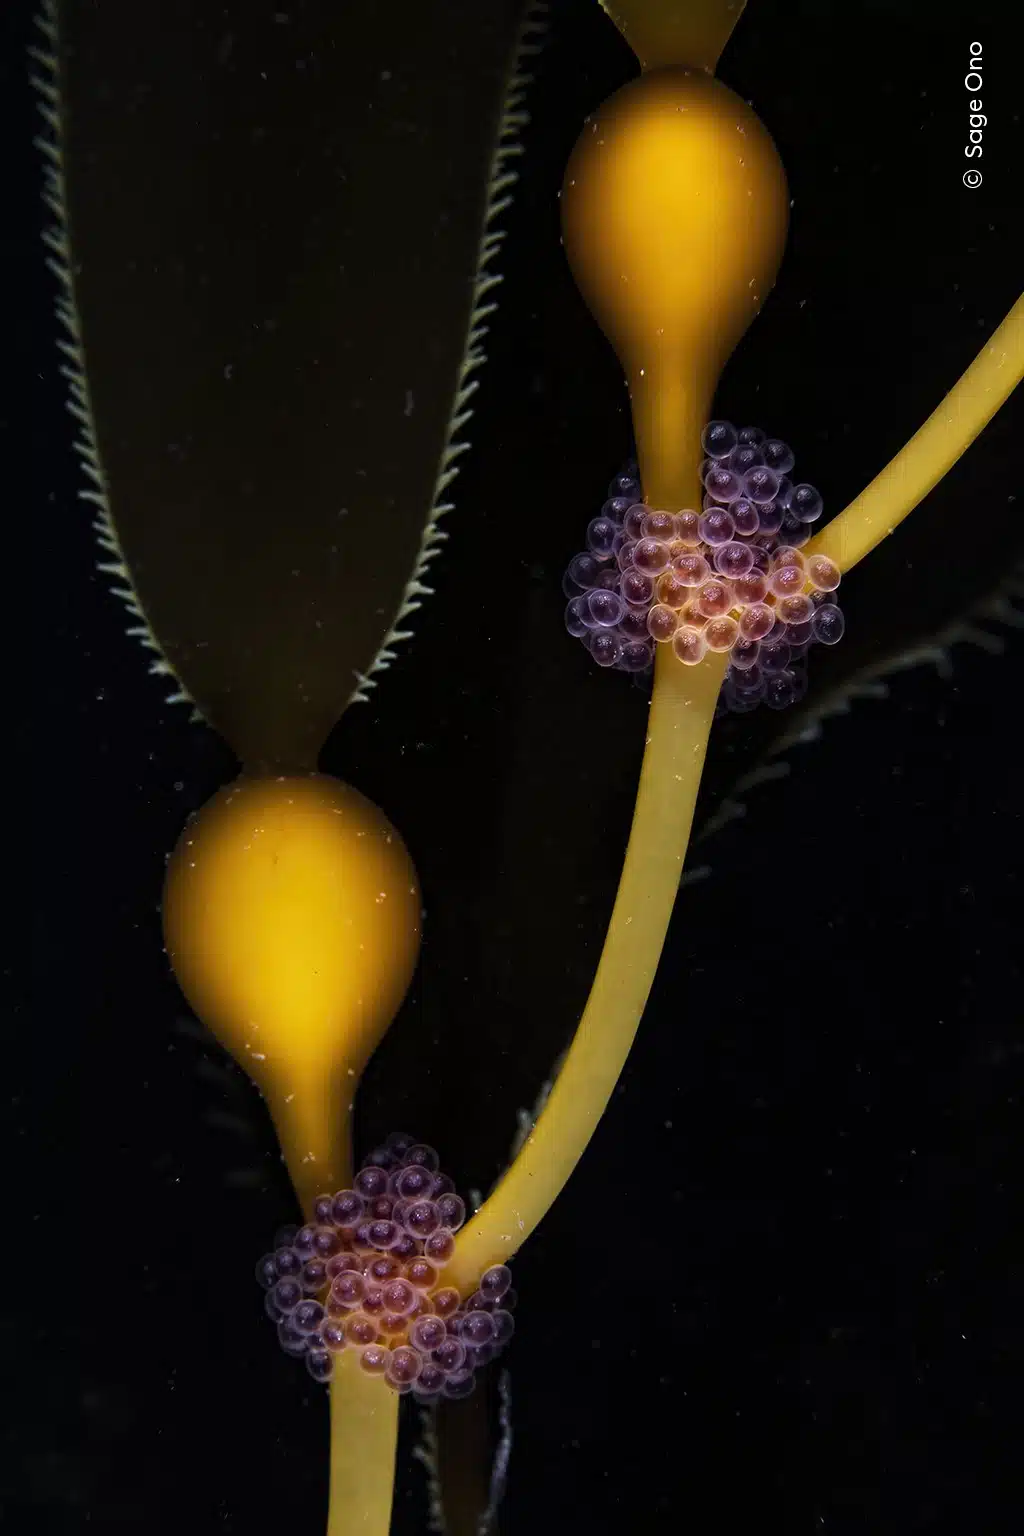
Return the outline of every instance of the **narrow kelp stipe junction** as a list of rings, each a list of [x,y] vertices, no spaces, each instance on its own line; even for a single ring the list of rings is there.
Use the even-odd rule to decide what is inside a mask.
[[[159,672],[231,744],[243,771],[190,819],[168,863],[162,912],[167,952],[184,997],[265,1095],[304,1220],[281,1232],[256,1269],[277,1342],[331,1392],[329,1536],[384,1536],[390,1525],[399,1402],[463,1397],[512,1333],[511,1261],[557,1199],[606,1108],[642,1017],[677,892],[714,715],[785,705],[813,684],[813,648],[842,638],[839,580],[911,511],[979,433],[1024,372],[1024,303],[1017,304],[934,414],[855,502],[822,526],[823,496],[799,479],[785,438],[722,420],[713,407],[722,370],[770,293],[785,249],[790,201],[782,161],[759,115],[713,73],[742,7],[723,0],[610,0],[606,8],[642,69],[583,125],[561,192],[565,255],[583,298],[620,359],[629,387],[637,459],[614,479],[566,575],[567,627],[601,667],[652,675],[647,742],[619,889],[588,1002],[549,1095],[503,1177],[473,1214],[442,1172],[443,1134],[421,1125],[356,1159],[350,1126],[360,1076],[404,999],[423,939],[420,881],[399,829],[367,797],[316,768],[325,738],[346,706],[366,699],[425,594],[479,365],[532,54],[543,31],[542,8],[423,5],[385,13],[368,2],[343,19],[351,46],[336,48],[337,8],[313,5],[301,13],[303,72],[281,68],[279,41],[233,10],[237,38],[200,110],[181,86],[197,52],[211,69],[224,48],[198,1],[160,35],[144,9],[111,0],[90,9],[46,7],[36,57],[55,276],[77,444],[109,569]],[[242,152],[237,129],[253,79],[264,81],[274,133],[259,165]],[[423,134],[395,142],[378,107],[383,53]],[[363,162],[341,193],[329,133],[312,139],[306,125],[340,117]],[[410,220],[432,231],[415,280],[394,268]],[[451,180],[485,190],[447,222],[430,218]],[[324,379],[352,407],[330,420],[308,409]],[[222,210],[200,254],[181,240],[212,205]],[[424,47],[448,61],[445,79],[418,67]],[[435,111],[445,90],[460,92],[463,118]],[[351,378],[366,379],[365,397],[349,400]],[[95,91],[116,76],[132,89]],[[237,249],[254,253],[240,276]]]
[[[426,1406],[438,1397],[463,1398],[473,1391],[477,1370],[494,1360],[512,1336],[515,1298],[508,1266],[493,1266],[482,1274],[478,1289],[466,1298],[443,1283],[443,1273],[454,1252],[455,1234],[465,1221],[466,1207],[449,1177],[440,1172],[438,1153],[407,1135],[394,1132],[383,1146],[369,1153],[351,1188],[315,1199],[312,1223],[279,1232],[274,1250],[259,1260],[256,1277],[265,1290],[265,1306],[285,1353],[303,1358],[315,1381],[330,1381],[336,1357],[345,1347],[358,1353],[359,1367]]]
[[[565,573],[566,629],[581,640],[598,666],[644,675],[653,667],[654,645],[670,643],[680,663],[697,666],[708,651],[728,654],[729,662],[719,702],[720,710],[747,713],[762,703],[775,710],[799,701],[807,691],[806,656],[813,643],[836,644],[846,625],[835,595],[840,582],[840,569],[825,555],[805,560],[801,551],[824,507],[815,487],[788,479],[796,460],[788,445],[756,428],[737,429],[718,420],[705,427],[701,442],[706,456],[701,465],[702,510],[656,511],[645,504],[635,462],[610,483],[608,500],[587,528],[587,550],[575,556]]]

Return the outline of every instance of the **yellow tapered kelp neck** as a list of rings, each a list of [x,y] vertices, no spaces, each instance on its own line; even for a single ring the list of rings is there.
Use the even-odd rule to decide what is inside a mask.
[[[780,263],[788,225],[788,190],[782,166],[770,136],[751,109],[721,83],[696,69],[672,68],[645,75],[622,88],[589,120],[570,158],[561,196],[565,251],[583,297],[615,349],[628,379],[643,486],[649,506],[673,512],[698,503],[699,438],[721,370],[771,290]]]
[[[644,71],[674,65],[687,65],[712,73],[744,9],[745,0],[680,0],[600,0],[601,5],[634,52]]]
[[[339,1187],[348,1178],[348,1116],[358,1074],[398,1010],[414,969],[420,941],[420,895],[415,870],[401,838],[379,810],[354,789],[330,777],[315,775],[241,779],[220,792],[187,826],[171,858],[164,891],[163,918],[167,949],[180,986],[198,1015],[262,1089],[269,1102],[290,1174],[304,1205],[323,1189]]]

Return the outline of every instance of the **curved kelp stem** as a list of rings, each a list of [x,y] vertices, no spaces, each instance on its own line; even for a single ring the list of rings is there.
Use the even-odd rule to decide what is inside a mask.
[[[660,649],[646,745],[633,823],[619,888],[592,990],[572,1045],[542,1113],[509,1171],[461,1234],[448,1276],[460,1290],[472,1287],[483,1268],[508,1258],[534,1229],[559,1194],[586,1147],[614,1089],[639,1026],[658,965],[681,874],[712,721],[727,658],[715,654],[693,669],[682,666],[668,648]]]
[[[967,450],[1024,376],[1024,299],[1022,295],[952,389],[904,447],[846,509],[833,519],[806,548],[806,555],[823,554],[834,560],[845,573],[879,545],[937,484]]]

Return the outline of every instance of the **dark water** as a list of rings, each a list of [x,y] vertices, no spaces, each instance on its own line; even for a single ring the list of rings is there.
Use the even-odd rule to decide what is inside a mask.
[[[520,1327],[509,1354],[516,1436],[502,1531],[747,1530],[905,1533],[1018,1530],[1023,1507],[1015,1458],[1024,1295],[1020,1221],[1020,632],[994,618],[974,624],[1003,647],[953,646],[950,676],[926,665],[899,672],[786,756],[789,775],[750,791],[746,815],[695,846],[690,864],[711,870],[681,892],[651,1003],[619,1090],[567,1192],[516,1262]],[[10,929],[5,964],[20,990],[7,1024],[7,1156],[15,1211],[3,1329],[8,1390],[0,1516],[12,1532],[318,1532],[323,1520],[326,1420],[322,1394],[276,1348],[260,1310],[250,1265],[292,1209],[261,1101],[193,1027],[163,961],[157,907],[164,858],[185,819],[235,768],[217,737],[165,702],[95,566],[55,363],[52,284],[41,260],[31,100],[21,64],[28,19],[6,13],[4,127],[16,168],[5,198],[18,395],[32,398],[31,461],[7,484],[9,671],[28,787],[7,802],[17,859],[10,885],[31,932]],[[434,595],[382,685],[334,731],[322,765],[359,786],[395,819],[417,860],[428,912],[423,960],[405,1009],[368,1071],[358,1109],[361,1145],[400,1125],[436,1143],[462,1185],[486,1188],[586,998],[621,863],[645,728],[643,694],[595,668],[563,633],[559,575],[630,445],[625,393],[615,361],[576,295],[558,249],[556,189],[583,116],[633,73],[631,57],[595,4],[564,0],[539,61],[500,294]],[[1021,128],[1004,6],[954,6],[937,21],[909,5],[786,6],[753,0],[718,72],[756,107],[778,142],[795,197],[790,245],[777,289],[723,379],[718,410],[784,435],[832,511],[844,505],[919,426],[1017,297],[1021,280]],[[842,588],[850,633],[820,687],[917,646],[1012,577],[1022,556],[1020,407],[1011,402],[945,482]],[[700,820],[772,743],[764,722],[729,721],[713,745]],[[972,39],[984,45],[985,157],[965,162],[965,58]],[[425,1530],[424,1484],[403,1443],[394,1530]],[[966,165],[982,165],[983,187],[962,187]],[[8,413],[9,463],[24,434]]]

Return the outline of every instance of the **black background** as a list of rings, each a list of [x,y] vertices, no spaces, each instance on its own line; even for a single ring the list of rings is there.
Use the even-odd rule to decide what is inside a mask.
[[[949,677],[926,665],[903,670],[786,756],[791,772],[750,792],[746,814],[694,848],[691,864],[711,871],[682,889],[648,1013],[618,1091],[574,1179],[516,1263],[521,1322],[509,1356],[516,1437],[502,1529],[908,1532],[1019,1530],[1023,1506],[1016,1460],[1024,1265],[1019,1237],[1021,635],[994,619],[980,627],[1005,647],[954,646]],[[30,438],[6,412],[10,733],[27,778],[7,797],[14,903],[32,934],[8,927],[4,967],[19,989],[6,1029],[4,1108],[12,1210],[2,1331],[8,1387],[1,1513],[12,1531],[314,1532],[321,1528],[326,1477],[324,1396],[274,1346],[250,1273],[290,1200],[259,1098],[190,1023],[162,956],[157,904],[164,860],[185,817],[235,771],[226,748],[164,699],[97,572],[56,371],[53,285],[40,257],[37,161],[17,10],[5,15],[6,303],[17,394],[35,407]],[[392,671],[334,733],[323,765],[359,786],[394,818],[418,862],[428,914],[423,961],[405,1010],[367,1074],[360,1103],[360,1146],[401,1125],[436,1143],[461,1185],[486,1187],[586,997],[621,860],[644,735],[644,696],[623,679],[597,672],[562,630],[559,576],[631,441],[617,364],[576,296],[558,249],[556,188],[582,119],[636,69],[597,4],[558,0],[551,44],[539,61],[525,161],[501,267],[506,274],[434,596]],[[753,104],[778,142],[794,195],[790,246],[776,291],[724,376],[718,411],[785,435],[831,511],[843,506],[916,430],[1014,301],[1022,285],[1019,83],[1003,6],[952,6],[937,19],[910,5],[755,2],[725,52],[719,75]],[[890,546],[885,594],[869,560],[843,587],[844,607],[866,657],[876,605],[957,589],[957,550],[987,508],[1020,495],[1019,406],[1009,406]],[[967,46],[982,42],[988,124],[982,161],[965,162]],[[424,1530],[422,1478],[403,1453],[394,1529]],[[744,754],[732,738],[712,760],[702,818],[714,811]],[[1010,521],[988,552],[992,589],[1011,580],[1023,543]],[[967,163],[984,169],[981,189],[960,184]]]

